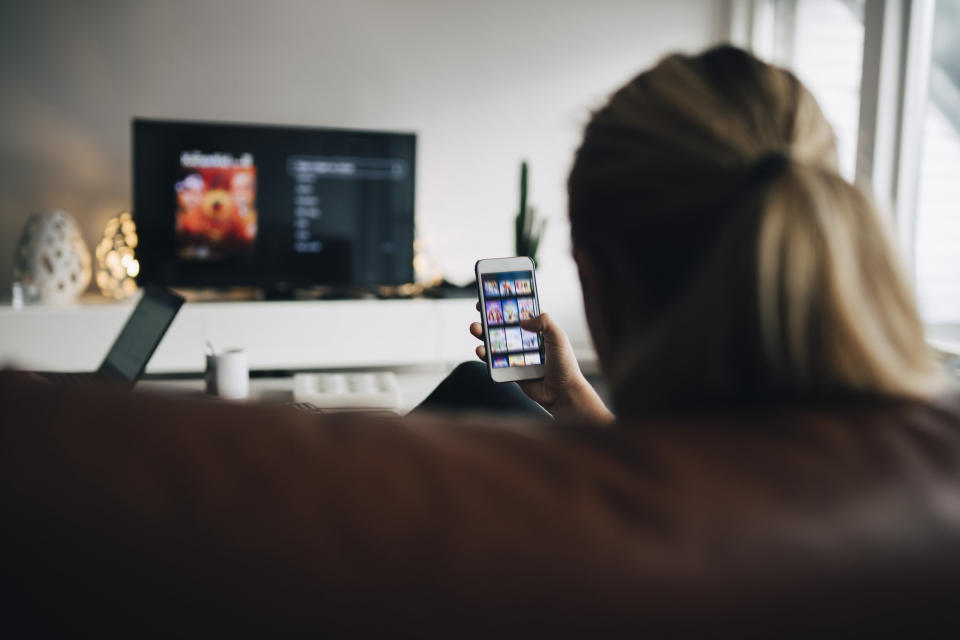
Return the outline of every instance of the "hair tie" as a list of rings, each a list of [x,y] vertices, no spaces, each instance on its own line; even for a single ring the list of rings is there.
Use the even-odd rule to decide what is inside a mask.
[[[762,183],[768,182],[774,179],[791,163],[791,159],[789,155],[782,151],[771,151],[762,155],[752,163],[750,170],[751,175],[754,181]]]

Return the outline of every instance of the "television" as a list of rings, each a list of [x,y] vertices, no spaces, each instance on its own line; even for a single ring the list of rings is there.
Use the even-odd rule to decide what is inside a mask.
[[[414,199],[416,135],[407,133],[321,128],[134,119],[132,125],[134,215],[139,237],[140,283],[192,288],[258,287],[280,293],[324,284],[336,287],[372,287],[413,282]]]

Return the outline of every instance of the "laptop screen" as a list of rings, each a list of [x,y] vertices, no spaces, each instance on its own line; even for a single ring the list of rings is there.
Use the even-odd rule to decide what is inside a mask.
[[[172,322],[183,302],[182,298],[167,290],[156,287],[149,286],[144,288],[142,297],[108,353],[97,374],[104,380],[134,384],[140,377],[153,353]]]

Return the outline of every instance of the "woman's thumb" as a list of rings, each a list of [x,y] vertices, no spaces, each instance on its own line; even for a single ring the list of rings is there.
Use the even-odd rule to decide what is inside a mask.
[[[548,314],[544,313],[532,318],[521,320],[519,324],[524,329],[531,331],[537,331],[547,333],[552,332],[553,324],[551,319]]]

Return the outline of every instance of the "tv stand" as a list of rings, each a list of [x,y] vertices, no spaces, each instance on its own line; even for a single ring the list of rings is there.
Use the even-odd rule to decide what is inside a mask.
[[[147,367],[148,374],[202,373],[205,363],[205,340],[210,340],[217,349],[241,347],[247,351],[252,371],[396,367],[453,364],[474,358],[475,339],[468,332],[469,323],[479,320],[473,297],[449,299],[387,299],[198,301],[188,298]],[[135,299],[113,304],[95,295],[87,301],[69,307],[29,306],[17,311],[7,304],[0,304],[0,362],[32,370],[69,371],[95,370],[134,307]]]

